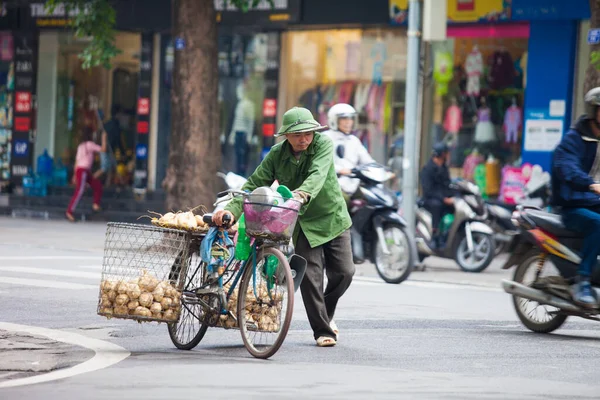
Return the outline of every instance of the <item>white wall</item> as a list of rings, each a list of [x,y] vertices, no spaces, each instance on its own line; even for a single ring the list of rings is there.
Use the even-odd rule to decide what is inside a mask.
[[[43,153],[45,148],[51,156],[54,154],[54,140],[56,109],[57,81],[57,74],[59,47],[58,32],[44,32],[40,34],[38,62],[37,87],[37,135],[35,147],[34,167],[37,161],[37,156]]]

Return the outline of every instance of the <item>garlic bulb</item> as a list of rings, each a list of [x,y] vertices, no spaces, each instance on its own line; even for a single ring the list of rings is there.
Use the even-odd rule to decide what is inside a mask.
[[[119,305],[121,306],[116,306],[114,309],[114,314],[117,315],[124,315],[124,316],[128,315],[128,313],[129,311],[127,306],[125,305]]]
[[[169,309],[165,311],[163,315],[163,318],[167,320],[174,320],[176,319],[176,315],[174,311],[171,309]]]
[[[207,225],[206,224],[203,220],[203,217],[199,215],[195,215],[195,217],[197,224],[198,227],[203,228]]]
[[[107,292],[112,291],[110,290],[115,290],[117,283],[113,281],[107,280],[106,280],[102,282],[101,287],[102,291]]]
[[[104,307],[100,309],[100,313],[105,314],[112,315],[113,313],[113,309],[110,307]]]
[[[161,302],[165,294],[163,287],[161,285],[157,285],[152,294],[153,296],[154,301],[159,302]]]
[[[139,304],[138,300],[133,300],[129,302],[127,306],[129,310],[135,310],[139,305]]]
[[[153,297],[151,293],[149,293],[145,292],[141,294],[138,300],[140,305],[144,307],[149,307],[151,306],[153,301]]]
[[[173,302],[172,298],[168,297],[163,297],[161,301],[160,302],[163,310],[166,310],[170,308]]]
[[[117,292],[114,290],[110,290],[107,294],[108,298],[110,301],[114,301],[117,295]]]
[[[141,290],[138,283],[129,283],[129,287],[127,293],[128,297],[132,300],[139,298],[141,294]]]
[[[129,301],[129,297],[125,294],[120,294],[116,297],[115,302],[115,304],[119,306],[121,306],[126,305]]]
[[[146,317],[151,317],[152,315],[151,311],[147,308],[140,306],[136,308],[134,312],[134,315]]]
[[[117,292],[120,294],[126,294],[129,288],[129,284],[126,282],[122,281],[118,284],[117,288]]]
[[[162,307],[160,303],[159,302],[155,302],[151,304],[150,311],[154,314],[156,314],[162,312]]]
[[[170,212],[168,212],[159,219],[159,222],[164,224],[171,225],[175,225],[176,223],[175,217],[176,217],[174,213]]]

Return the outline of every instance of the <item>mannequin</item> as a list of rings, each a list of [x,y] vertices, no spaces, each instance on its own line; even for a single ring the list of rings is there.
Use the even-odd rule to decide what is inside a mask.
[[[457,101],[455,97],[452,97],[450,106],[447,110],[445,115],[444,124],[444,129],[446,132],[446,136],[445,140],[452,146],[456,143],[456,140],[463,123],[462,118],[462,112],[460,108],[457,104]]]
[[[238,102],[235,109],[234,120],[229,137],[229,144],[235,146],[236,162],[236,174],[245,176],[247,167],[247,163],[249,148],[249,141],[253,138],[255,113],[254,105],[251,100],[247,98],[243,84],[239,84],[237,88],[237,94]]]
[[[478,149],[474,148],[470,155],[467,156],[464,162],[463,167],[463,178],[467,180],[472,181],[474,177],[475,168],[484,161],[483,157],[479,153]]]
[[[465,66],[465,71],[467,74],[467,95],[472,96],[479,96],[480,92],[480,78],[483,72],[483,60],[481,52],[479,50],[477,45],[475,45],[472,50],[469,54],[466,59]]]
[[[510,144],[513,143],[517,143],[520,130],[522,124],[521,109],[517,106],[516,102],[516,98],[513,97],[512,101],[512,105],[507,109],[505,113],[504,124],[505,138],[505,142]]]
[[[475,139],[474,139],[476,143],[486,143],[493,142],[496,137],[494,127],[491,121],[491,110],[487,105],[484,96],[481,99],[481,105],[477,112],[477,116],[475,118],[476,124]]]

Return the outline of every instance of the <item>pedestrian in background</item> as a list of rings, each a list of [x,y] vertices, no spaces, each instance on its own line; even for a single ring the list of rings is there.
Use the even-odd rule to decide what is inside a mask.
[[[91,185],[93,192],[93,205],[92,207],[94,211],[100,211],[100,202],[102,194],[102,183],[94,177],[91,171],[94,160],[95,153],[106,152],[107,142],[107,137],[106,132],[102,132],[101,145],[96,144],[93,140],[94,132],[91,127],[84,127],[82,134],[82,139],[77,149],[74,178],[75,180],[75,191],[71,199],[65,214],[69,221],[74,222],[73,212],[80,200],[85,190],[87,184]]]

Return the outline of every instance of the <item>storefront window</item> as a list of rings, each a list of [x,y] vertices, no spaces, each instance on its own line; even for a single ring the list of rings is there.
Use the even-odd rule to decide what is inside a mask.
[[[13,122],[14,73],[13,50],[13,38],[11,32],[0,32],[0,186],[10,179],[10,168],[11,146]]]
[[[445,140],[451,147],[451,169],[453,177],[459,177],[475,182],[487,197],[500,196],[504,171],[512,166],[521,168],[521,158],[523,115],[522,111],[526,84],[527,38],[489,38],[456,38],[434,45],[434,78],[436,86],[433,133],[434,141]]]
[[[119,32],[116,36],[116,45],[122,52],[112,60],[112,69],[108,70],[98,67],[87,70],[81,69],[81,61],[78,56],[87,43],[78,40],[68,33],[60,34],[57,80],[56,120],[54,148],[55,152],[54,157],[61,160],[69,169],[73,164],[82,129],[86,126],[92,127],[95,131],[100,132],[103,125],[109,122],[113,110],[119,127],[115,132],[109,132],[109,142],[117,163],[116,172],[112,177],[115,184],[131,185],[134,162],[136,108],[140,62],[141,38],[139,34]]]
[[[262,147],[262,137],[263,101],[265,97],[267,79],[266,74],[268,66],[268,46],[278,43],[278,33],[258,33],[256,34],[219,34],[219,102],[223,160],[222,168],[226,171],[232,171],[240,175],[245,176],[252,172],[259,163]]]
[[[282,67],[283,77],[281,84],[285,109],[298,105],[310,109],[322,124],[327,124],[327,110],[336,103],[347,103],[353,105],[359,114],[359,122],[355,132],[378,162],[385,163],[390,155],[391,145],[402,141],[404,126],[404,105],[407,44],[405,31],[400,29],[342,29],[289,32],[284,34]]]

